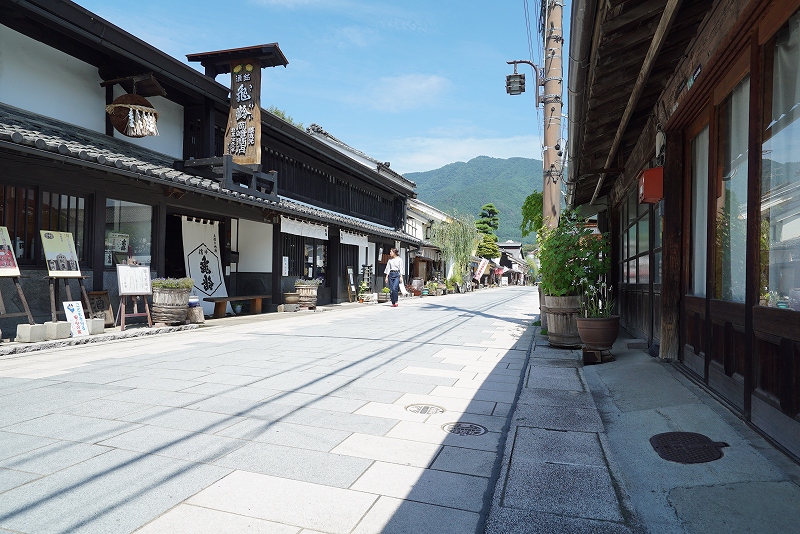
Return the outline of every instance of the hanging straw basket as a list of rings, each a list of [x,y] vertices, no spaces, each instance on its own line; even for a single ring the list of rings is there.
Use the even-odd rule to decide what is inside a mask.
[[[129,137],[139,138],[147,136],[155,136],[159,135],[156,124],[158,116],[158,112],[147,99],[137,94],[125,94],[115,99],[111,104],[106,106],[106,110],[115,129],[121,133]]]

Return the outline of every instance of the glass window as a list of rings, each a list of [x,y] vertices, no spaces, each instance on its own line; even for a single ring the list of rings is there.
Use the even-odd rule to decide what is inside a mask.
[[[628,224],[632,223],[637,217],[637,206],[638,200],[637,195],[638,189],[634,189],[628,196],[627,208],[628,218]]]
[[[800,12],[791,17],[787,25],[778,33],[773,48],[768,51],[768,62],[772,63],[772,77],[766,80],[765,97],[766,126],[762,151],[761,224],[760,228],[761,268],[760,295],[763,303],[770,306],[800,310],[800,156],[800,69]]]
[[[744,302],[745,292],[745,271],[747,220],[748,147],[749,107],[749,76],[740,82],[725,101],[721,104],[719,112],[719,148],[715,229],[714,256],[716,276],[714,280],[715,298],[735,302]]]
[[[636,237],[636,225],[632,225],[628,230],[628,257],[635,256],[637,252],[636,247],[637,238]]]
[[[649,250],[649,217],[644,217],[637,222],[638,230],[638,252],[641,253]]]
[[[658,249],[661,248],[663,241],[663,225],[664,221],[663,210],[663,200],[660,200],[654,212],[654,218],[655,230],[654,239],[655,237],[654,245],[654,249]]]
[[[638,258],[638,283],[643,284],[648,284],[650,276],[649,267],[650,269],[649,260],[649,255],[645,254]]]
[[[692,158],[691,236],[691,272],[689,294],[704,297],[706,293],[707,233],[708,177],[709,129],[707,125],[691,142]]]
[[[141,265],[150,265],[152,257],[152,206],[125,201],[106,199],[105,256],[104,262],[105,266],[135,262]]]

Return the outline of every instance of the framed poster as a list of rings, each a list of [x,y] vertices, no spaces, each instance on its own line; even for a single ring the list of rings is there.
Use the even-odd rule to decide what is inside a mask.
[[[0,277],[17,277],[21,275],[16,261],[13,245],[8,233],[7,227],[0,226]]]
[[[107,291],[88,291],[88,297],[91,308],[90,317],[94,319],[104,319],[104,325],[107,327],[114,326],[114,317],[113,310],[110,303],[109,296]]]
[[[118,283],[119,296],[136,295],[152,295],[150,267],[138,265],[126,265],[116,264]]]
[[[48,276],[53,277],[70,278],[81,277],[81,272],[78,264],[78,260],[73,237],[71,232],[59,232],[44,230],[40,231],[45,259],[48,271]]]

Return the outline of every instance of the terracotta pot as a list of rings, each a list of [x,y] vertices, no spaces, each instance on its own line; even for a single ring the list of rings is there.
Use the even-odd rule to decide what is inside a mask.
[[[300,297],[299,293],[295,292],[288,292],[283,294],[284,304],[298,304],[299,302]]]
[[[547,311],[547,326],[548,340],[550,345],[562,348],[581,348],[581,340],[577,328],[577,319],[580,313],[581,296],[562,296],[560,297],[545,295],[545,300]]]
[[[588,349],[595,350],[607,350],[611,349],[619,333],[620,323],[619,316],[614,315],[606,318],[577,318],[577,326],[581,341]]]

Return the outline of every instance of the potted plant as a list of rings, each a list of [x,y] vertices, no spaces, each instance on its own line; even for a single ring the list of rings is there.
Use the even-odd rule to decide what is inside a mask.
[[[390,292],[390,288],[385,286],[381,289],[381,291],[378,295],[378,302],[380,303],[384,303],[388,301],[389,300]]]
[[[296,279],[294,283],[296,289],[299,294],[299,303],[301,307],[308,308],[315,308],[317,300],[317,290],[321,280],[317,279]]]
[[[151,317],[154,322],[171,323],[181,323],[185,322],[188,310],[189,297],[191,290],[194,286],[193,278],[156,278],[151,281],[152,295],[152,302]]]
[[[539,237],[541,270],[541,284],[547,311],[548,340],[552,346],[567,348],[577,348],[582,345],[577,329],[577,320],[581,307],[581,291],[584,283],[598,284],[599,278],[607,273],[610,265],[608,240],[604,234],[596,234],[584,224],[577,211],[564,211],[557,227],[553,228],[543,227]]]
[[[366,281],[362,280],[359,284],[358,289],[358,300],[361,304],[366,300],[368,300],[368,295],[369,287]]]
[[[613,314],[615,304],[610,289],[605,282],[596,285],[586,282],[581,309],[581,315],[577,320],[577,327],[581,340],[587,349],[598,351],[610,350],[618,335],[620,323],[619,316]]]
[[[437,296],[441,295],[441,294],[438,289],[438,285],[435,281],[431,281],[427,283],[428,293],[429,296]]]

